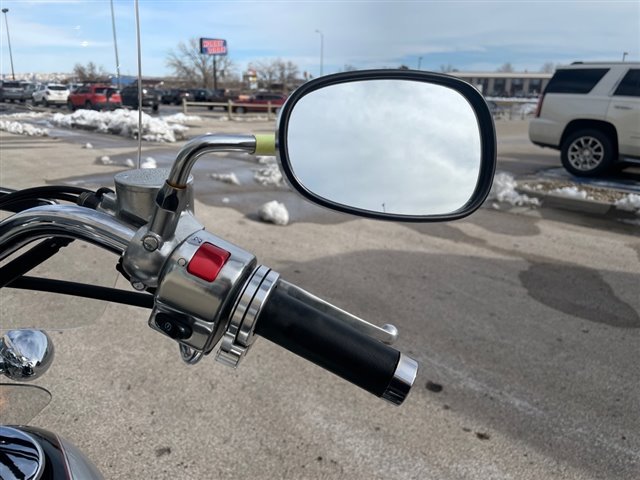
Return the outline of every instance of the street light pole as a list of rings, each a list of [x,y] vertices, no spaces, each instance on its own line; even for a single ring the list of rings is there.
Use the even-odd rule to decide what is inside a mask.
[[[625,62],[626,57],[628,54],[628,52],[623,52],[622,61],[623,62]]]
[[[10,10],[7,8],[3,8],[2,11],[4,14],[5,18],[5,22],[7,33],[8,44],[10,57],[11,68],[12,74],[12,79],[15,80],[14,65],[13,66],[12,52],[11,47],[9,30],[7,16],[7,12]]]
[[[118,53],[116,33],[115,18],[114,13],[113,0],[110,0],[111,9],[112,25],[113,34],[116,65],[116,69],[117,87],[119,91],[121,87],[120,80],[120,70]]]
[[[319,34],[321,39],[320,46],[320,76],[323,76],[323,43],[324,36],[322,32],[316,28],[315,32]]]
[[[418,65],[417,69],[420,70],[421,66],[422,58],[424,57],[420,56],[418,59]]]

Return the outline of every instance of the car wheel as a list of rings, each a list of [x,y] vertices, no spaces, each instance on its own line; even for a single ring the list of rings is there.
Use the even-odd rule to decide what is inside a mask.
[[[68,100],[67,103],[67,108],[71,111],[73,112],[75,109],[75,108],[71,100]]]
[[[43,99],[43,103],[44,107],[48,108],[50,106],[49,102],[45,99],[44,101]]]
[[[154,104],[152,107],[152,111],[154,112],[158,112],[159,108],[159,104]]]
[[[561,147],[561,157],[562,163],[565,169],[574,175],[591,177],[601,175],[611,168],[614,158],[614,146],[609,136],[598,130],[582,130],[573,133],[566,138]]]
[[[246,108],[241,106],[240,107],[236,107],[235,112],[241,114],[247,113],[246,112]]]
[[[92,109],[92,105],[90,101],[86,101],[84,107],[86,109],[90,110]]]

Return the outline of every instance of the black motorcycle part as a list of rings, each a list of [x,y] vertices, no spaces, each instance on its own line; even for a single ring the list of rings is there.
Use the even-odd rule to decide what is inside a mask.
[[[400,358],[400,352],[356,330],[347,324],[322,312],[291,296],[283,289],[276,286],[259,316],[255,329],[255,333],[320,366],[379,397],[384,394],[393,377]]]
[[[7,264],[0,269],[0,288],[5,286],[55,255],[62,248],[70,244],[74,240],[69,238],[59,237],[55,237],[43,241]]]
[[[44,278],[24,276],[15,280],[6,286],[8,288],[14,288],[63,294],[106,301],[151,309],[154,304],[154,296],[146,293],[131,292],[123,290],[74,282]]]

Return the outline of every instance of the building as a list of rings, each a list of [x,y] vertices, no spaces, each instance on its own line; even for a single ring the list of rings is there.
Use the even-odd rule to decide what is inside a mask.
[[[455,76],[464,80],[475,86],[485,97],[507,97],[526,98],[537,97],[544,89],[547,85],[553,74],[554,73],[503,72],[448,72],[448,74]]]

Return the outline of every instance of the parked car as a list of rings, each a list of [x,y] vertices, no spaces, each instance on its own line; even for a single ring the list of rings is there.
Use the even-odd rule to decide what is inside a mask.
[[[557,69],[539,100],[535,118],[529,123],[529,138],[535,144],[560,150],[561,163],[566,170],[577,176],[599,176],[614,168],[640,163],[640,62],[577,63]]]
[[[23,92],[22,95],[21,101],[24,102],[28,100],[32,100],[32,95],[38,85],[34,83],[30,82],[26,82],[24,81],[22,82],[21,83]]]
[[[20,101],[24,102],[24,87],[22,83],[18,81],[4,81],[0,90],[0,100],[4,102],[7,101],[12,102],[16,101]]]
[[[38,85],[32,95],[32,101],[34,105],[42,104],[46,107],[50,105],[66,105],[70,92],[66,85],[50,83],[48,84],[42,84]]]
[[[139,104],[138,93],[138,85],[130,85],[122,89],[120,93],[123,105],[132,108],[137,109]],[[154,112],[158,111],[160,102],[160,95],[156,90],[149,88],[142,88],[142,107],[151,107]]]
[[[67,102],[67,106],[72,111],[79,108],[102,110],[113,110],[122,106],[121,98],[118,90],[108,85],[93,84],[83,86],[70,93]]]
[[[184,98],[191,101],[191,95],[189,90],[185,89],[172,89],[162,95],[161,99],[162,103],[167,104],[171,104],[180,105]]]
[[[243,104],[238,106],[234,107],[233,111],[237,113],[256,112],[267,112],[269,103],[273,107],[274,111],[278,111],[280,106],[283,105],[287,97],[281,94],[265,92],[267,93],[260,93],[252,95],[246,99],[239,98],[234,102]]]
[[[190,101],[200,102],[204,102],[208,101],[209,96],[209,92],[205,89],[191,89],[190,91],[189,89],[190,97]]]
[[[219,103],[226,103],[233,98],[231,95],[228,95],[226,89],[211,89],[206,92],[208,93],[207,100],[208,102]],[[208,106],[209,110],[213,110],[215,106]],[[218,108],[222,108],[226,111],[229,107],[216,107]]]

